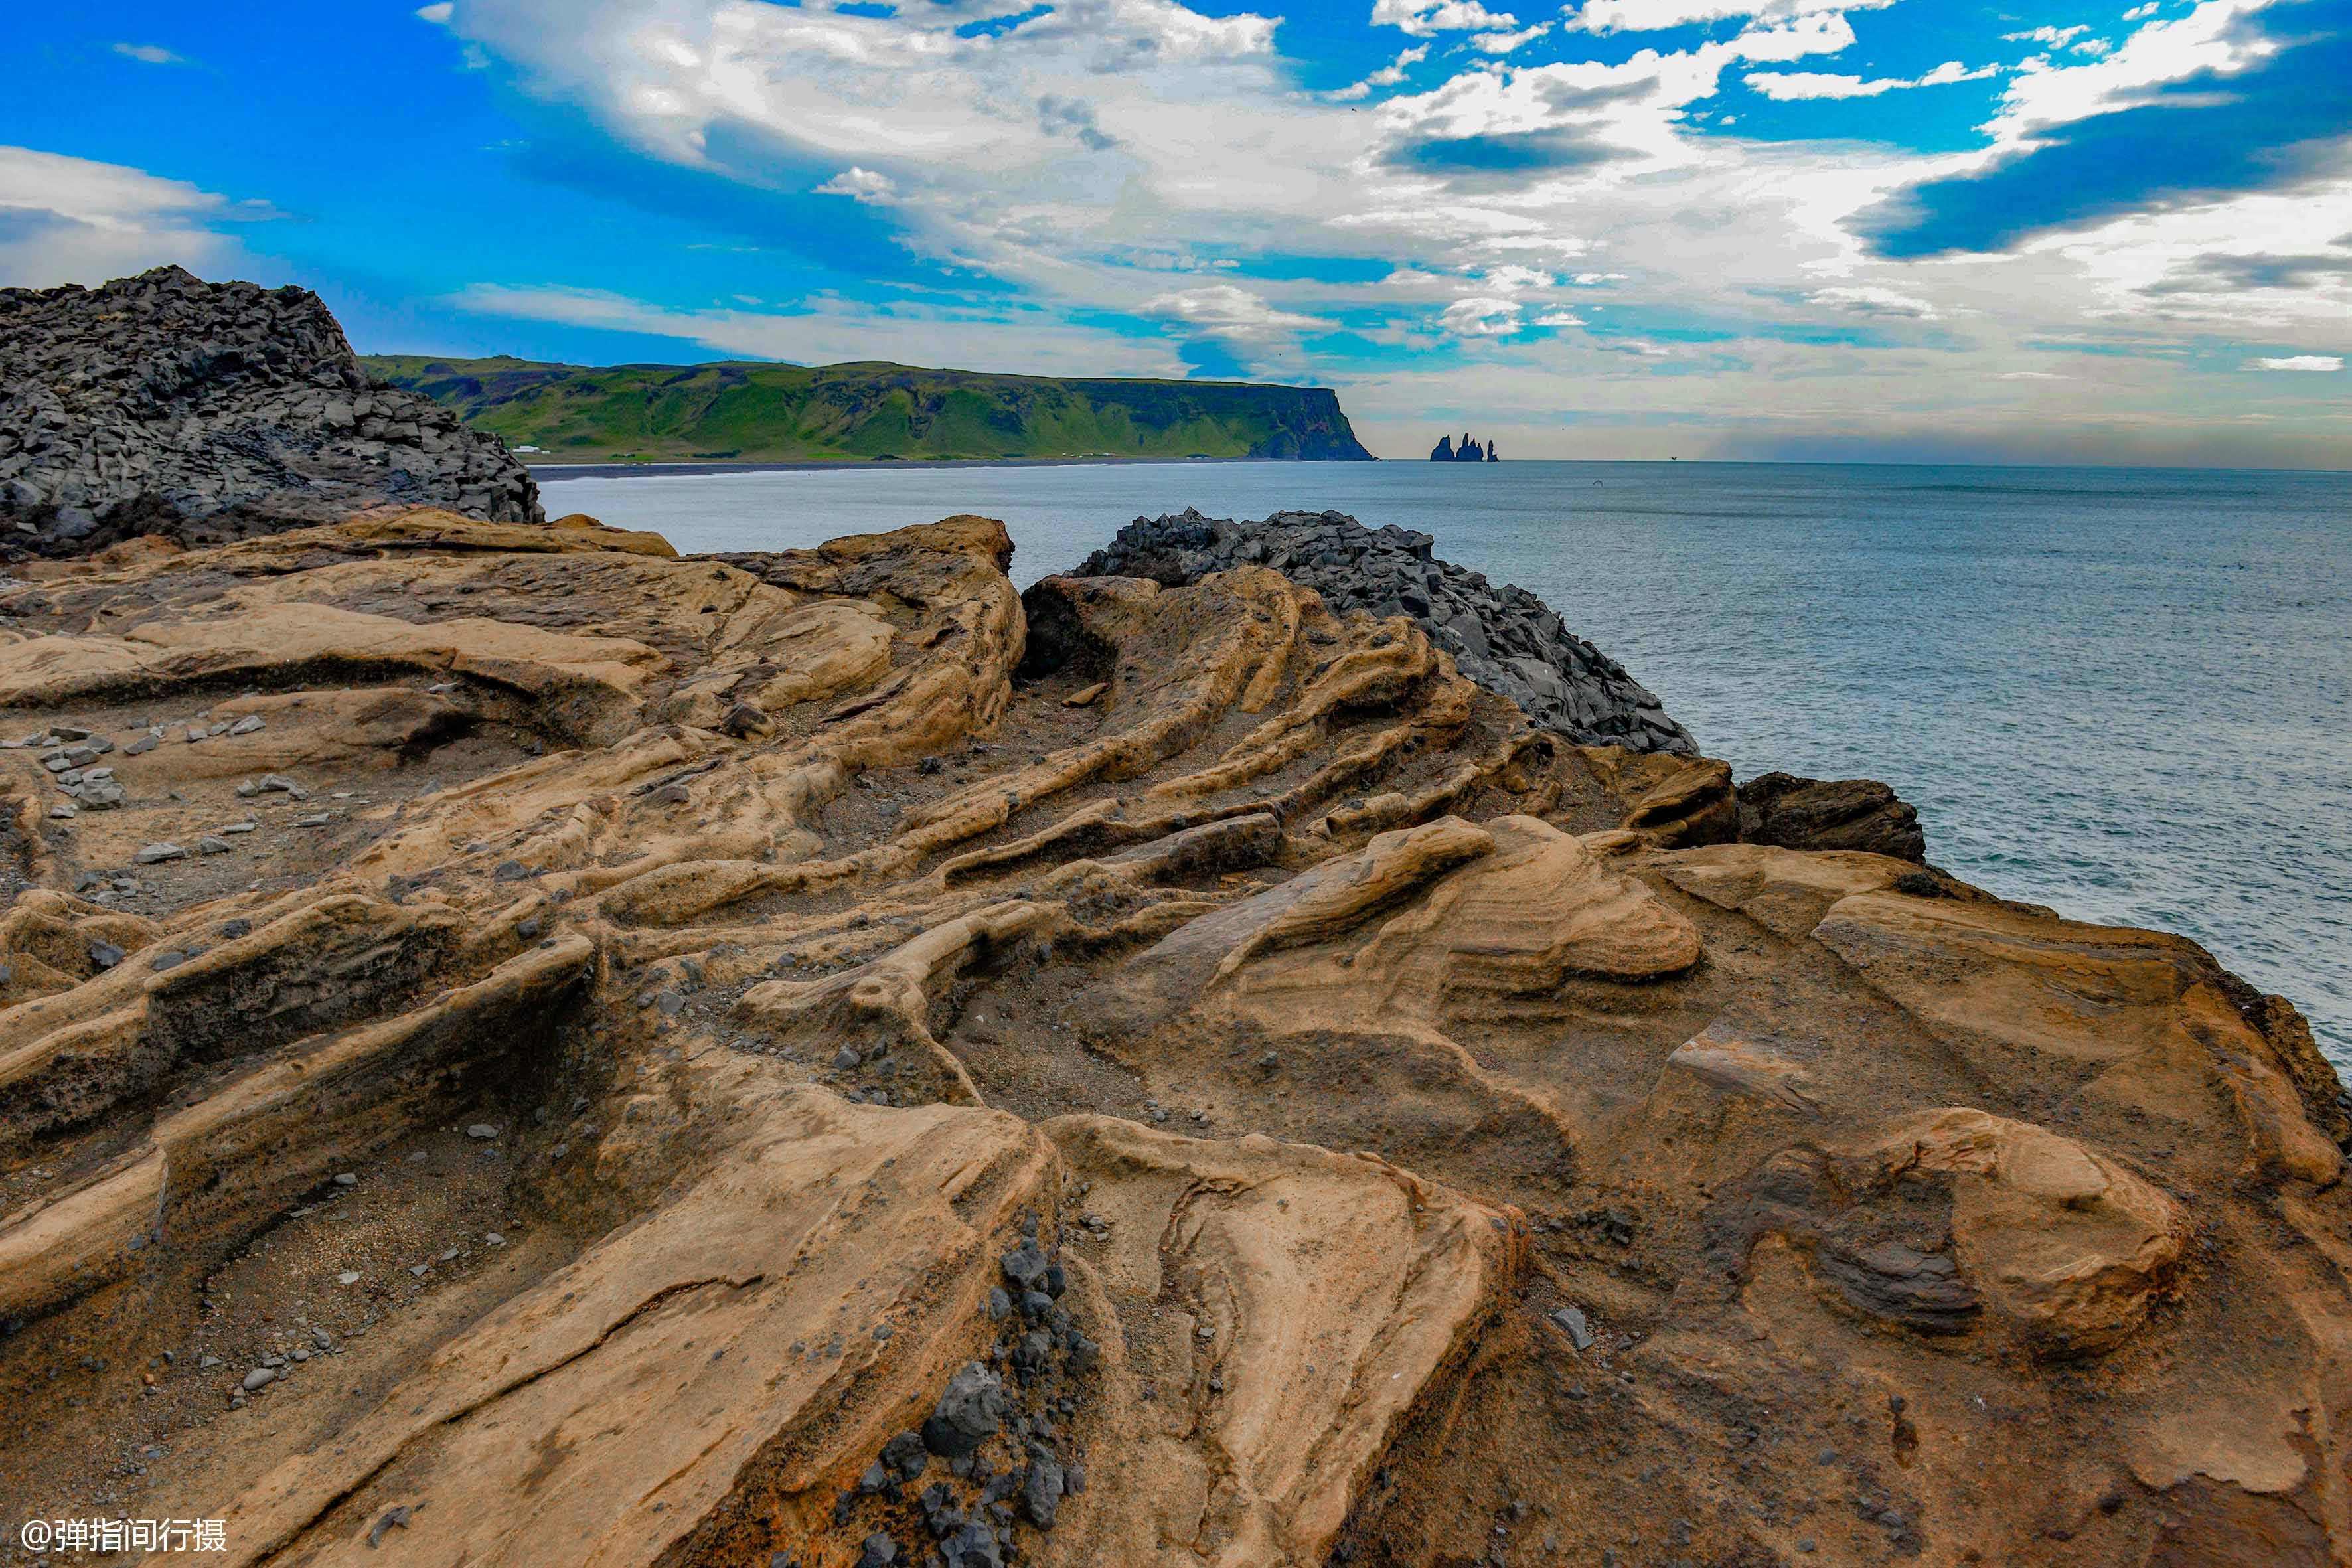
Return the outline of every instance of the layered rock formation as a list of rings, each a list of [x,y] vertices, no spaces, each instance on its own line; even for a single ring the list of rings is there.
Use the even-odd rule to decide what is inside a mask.
[[[2352,1555],[2352,1216],[2336,1086],[2296,1015],[2175,937],[2071,923],[1885,854],[1788,844],[1873,817],[1797,787],[1749,803],[1716,762],[1570,743],[1471,680],[1411,618],[1349,614],[1254,563],[1170,585],[1134,577],[1049,578],[1016,596],[1002,526],[975,517],[785,554],[698,560],[578,519],[531,529],[419,511],[183,552],[148,542],[0,590],[10,907],[0,935],[0,1515],[221,1520],[228,1563],[721,1565],[1829,1563],[2339,1564]]]
[[[306,289],[202,281],[173,266],[91,289],[0,289],[0,554],[85,552],[137,534],[162,532],[187,542],[219,542],[296,525],[336,521],[373,504],[436,505],[491,521],[538,521],[542,516],[529,471],[494,437],[464,428],[456,415],[416,395],[372,385],[325,304]]]
[[[1369,531],[1345,513],[1284,511],[1258,522],[1210,519],[1189,508],[1181,514],[1137,519],[1076,569],[1079,575],[1134,575],[1177,586],[1240,565],[1263,563],[1318,592],[1335,610],[1411,616],[1454,660],[1461,674],[1516,703],[1535,724],[1559,731],[1580,743],[1623,746],[1636,751],[1696,754],[1696,742],[1620,664],[1573,634],[1539,598],[1512,584],[1494,588],[1484,575],[1433,558],[1433,536],[1391,526]]]

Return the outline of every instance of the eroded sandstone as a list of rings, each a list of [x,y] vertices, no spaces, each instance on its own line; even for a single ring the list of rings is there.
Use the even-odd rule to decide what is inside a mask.
[[[1262,564],[1183,581],[1052,577],[1016,595],[1003,527],[974,517],[789,553],[697,560],[583,520],[526,528],[418,510],[185,552],[147,541],[0,589],[0,766],[14,901],[0,922],[0,1510],[22,1517],[221,1517],[238,1563],[602,1564],[1885,1563],[2322,1563],[2352,1562],[2352,1220],[2338,1089],[2295,1015],[2176,937],[2078,925],[1920,865],[1907,808],[1869,787],[1791,781],[1754,795],[1707,759],[1577,746],[1473,680],[1408,616],[1345,613]]]

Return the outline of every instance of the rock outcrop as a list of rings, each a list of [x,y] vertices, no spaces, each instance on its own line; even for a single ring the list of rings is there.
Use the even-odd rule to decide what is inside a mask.
[[[971,517],[798,552],[698,559],[579,518],[529,528],[422,510],[187,551],[144,540],[0,585],[0,870],[15,890],[0,935],[0,1517],[220,1521],[226,1563],[646,1568],[1817,1563],[2340,1564],[2352,1556],[2352,1130],[2300,1018],[2177,937],[2071,923],[1883,853],[1753,841],[1877,819],[1851,785],[1778,787],[1753,807],[1720,762],[1571,743],[1469,679],[1413,619],[1350,613],[1259,563],[1183,580],[1052,576],[1016,595],[1002,525]]]
[[[299,289],[206,283],[173,266],[92,289],[0,289],[0,554],[74,555],[148,532],[204,543],[338,520],[375,504],[440,506],[489,521],[541,521],[536,488],[524,466],[494,437],[464,427],[456,415],[418,395],[371,384],[332,316],[316,295]]]
[[[1443,436],[1432,452],[1430,460],[1439,462],[1493,462],[1500,460],[1497,444],[1491,440],[1483,446],[1465,431],[1457,447],[1451,435]]]
[[[1079,575],[1132,575],[1175,586],[1243,564],[1265,564],[1315,590],[1336,610],[1409,616],[1454,658],[1462,675],[1517,703],[1530,720],[1587,744],[1623,746],[1635,751],[1696,754],[1697,743],[1620,664],[1573,634],[1539,598],[1512,584],[1494,588],[1484,575],[1433,558],[1433,536],[1391,526],[1370,531],[1341,512],[1278,512],[1259,522],[1210,519],[1189,508],[1184,513],[1134,521],[1076,569]]]

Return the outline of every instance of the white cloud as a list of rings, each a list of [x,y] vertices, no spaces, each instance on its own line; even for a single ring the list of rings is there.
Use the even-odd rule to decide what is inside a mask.
[[[2136,5],[2122,14],[2122,19],[2127,22],[2140,20],[2155,14],[2158,8],[2158,0],[2147,0],[2147,3]]]
[[[1163,294],[1146,300],[1138,308],[1139,314],[1186,327],[1202,334],[1243,342],[1264,342],[1287,337],[1300,331],[1323,329],[1328,324],[1312,316],[1280,310],[1261,296],[1234,285],[1218,284]]]
[[[1441,311],[1438,323],[1445,331],[1466,338],[1504,337],[1521,330],[1521,307],[1514,300],[1487,297],[1470,297],[1456,301]]]
[[[1391,65],[1375,69],[1360,81],[1328,94],[1332,100],[1344,101],[1366,98],[1375,89],[1400,85],[1405,79],[1407,68],[1423,60],[1429,55],[1429,46],[1423,45],[1407,48],[1401,52]]]
[[[1931,321],[1938,318],[1940,312],[1931,301],[1877,286],[1843,286],[1816,289],[1810,297],[1811,302],[1860,313]]]
[[[2073,378],[2060,374],[2035,370],[2017,370],[1999,374],[1997,379],[2007,381],[2067,381]]]
[[[423,20],[435,25],[446,26],[451,23],[455,9],[453,0],[436,0],[436,3],[428,4],[416,9],[413,15]]]
[[[1801,17],[1880,8],[1894,5],[1896,0],[1588,0],[1580,8],[1570,8],[1564,26],[1597,34],[1624,31],[1652,31],[1745,16],[1761,22],[1783,22]]]
[[[160,177],[138,169],[15,146],[0,146],[0,277],[18,286],[48,287],[68,282],[96,283],[169,262],[202,271],[243,262],[241,247],[212,226],[268,214],[181,181]]]
[[[1377,0],[1370,14],[1371,25],[1394,26],[1414,37],[1428,37],[1441,31],[1502,30],[1517,26],[1517,16],[1507,12],[1490,12],[1477,0]]]
[[[896,184],[887,175],[855,164],[815,187],[816,194],[844,195],[862,203],[887,204],[897,193]]]
[[[2028,31],[2011,32],[2000,35],[2002,41],[2036,43],[2050,47],[2062,47],[2090,30],[2088,25],[2074,25],[2062,28],[2054,26],[2042,26]]]
[[[1507,55],[1550,31],[1550,23],[1543,23],[1516,31],[1480,32],[1473,35],[1469,40],[1472,47],[1481,52],[1494,56]]]
[[[1534,325],[1549,328],[1561,328],[1584,325],[1586,320],[1567,310],[1552,310],[1535,318]]]
[[[125,42],[116,42],[110,47],[115,54],[143,63],[157,66],[186,63],[184,58],[161,46],[149,44],[136,45]]]
[[[2145,24],[2117,48],[2091,63],[2059,68],[2038,59],[2025,61],[2003,94],[2000,112],[1985,128],[1997,151],[2031,142],[2039,132],[2094,116],[2136,107],[2147,100],[2151,89],[2203,72],[2227,77],[2267,59],[2278,46],[2247,20],[2271,0],[2203,0],[2185,16]],[[2084,29],[2039,29],[2069,37]]]
[[[2332,373],[2343,371],[2346,360],[2339,355],[2303,354],[2284,357],[2259,357],[2251,362],[2251,366],[2271,371],[2314,373]]]
[[[1971,71],[1958,61],[1948,61],[1916,79],[1884,78],[1869,79],[1838,74],[1748,72],[1742,79],[1747,87],[1776,100],[1833,100],[1874,97],[1891,91],[1979,79],[1997,74],[1999,68],[1987,66]]]

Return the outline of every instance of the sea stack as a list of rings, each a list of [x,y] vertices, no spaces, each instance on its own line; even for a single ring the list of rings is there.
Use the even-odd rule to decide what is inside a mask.
[[[1443,436],[1430,456],[1432,462],[1492,462],[1500,460],[1497,447],[1492,440],[1483,445],[1466,431],[1460,438],[1458,446],[1450,435]]]

